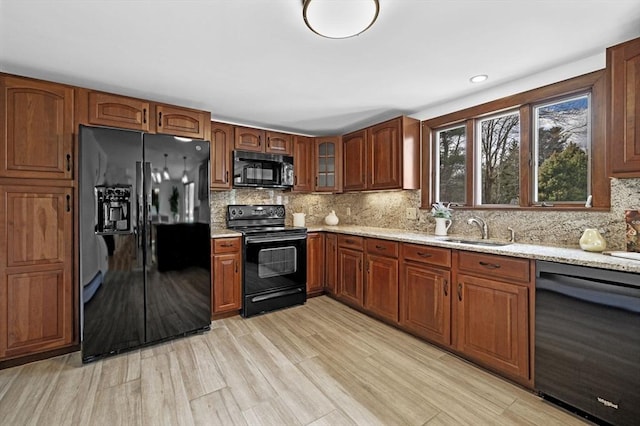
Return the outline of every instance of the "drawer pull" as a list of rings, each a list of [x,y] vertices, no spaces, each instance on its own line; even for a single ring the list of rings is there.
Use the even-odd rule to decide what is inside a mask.
[[[499,269],[501,266],[498,264],[491,263],[482,261],[478,261],[480,265],[489,269]]]
[[[448,296],[448,280],[444,280],[443,283],[444,291],[444,295],[447,296]]]
[[[356,242],[356,241],[351,239],[347,239],[344,241],[348,244],[355,244]]]
[[[418,256],[425,258],[433,257],[432,256],[432,254],[423,252],[417,252]]]
[[[462,285],[460,282],[458,285],[458,289],[457,294],[458,292],[458,297],[459,301],[462,301]]]
[[[233,247],[233,243],[223,243],[219,245],[222,247]]]
[[[386,250],[386,247],[378,245],[376,245],[375,248],[379,250]]]

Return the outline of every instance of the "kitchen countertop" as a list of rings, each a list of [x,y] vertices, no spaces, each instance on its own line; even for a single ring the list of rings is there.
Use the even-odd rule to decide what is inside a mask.
[[[640,274],[640,261],[614,257],[605,254],[586,252],[579,249],[515,243],[502,246],[481,246],[445,241],[441,239],[446,238],[454,238],[471,239],[466,236],[456,235],[450,235],[446,237],[438,237],[429,234],[398,229],[393,229],[359,226],[345,226],[307,225],[308,232],[330,232],[369,237],[455,249],[531,259],[563,263],[636,273]],[[212,227],[211,238],[236,237],[242,234],[228,229]]]

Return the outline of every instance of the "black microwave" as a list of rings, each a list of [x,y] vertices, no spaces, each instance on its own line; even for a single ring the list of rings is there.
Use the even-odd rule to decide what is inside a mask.
[[[293,157],[284,155],[241,151],[233,151],[233,187],[275,188],[288,189],[293,187],[294,179]]]

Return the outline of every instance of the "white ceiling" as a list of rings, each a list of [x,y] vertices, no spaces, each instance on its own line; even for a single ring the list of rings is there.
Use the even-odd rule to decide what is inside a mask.
[[[490,96],[490,92],[507,94],[538,82],[530,75],[544,75],[552,70],[566,68],[557,76],[603,68],[605,47],[640,36],[640,0],[382,0],[379,19],[370,30],[355,38],[340,40],[323,39],[305,28],[300,0],[0,0],[0,71],[8,72],[212,111],[213,119],[311,135],[340,134],[402,114],[424,119]],[[468,83],[471,76],[482,73],[490,75],[489,81],[479,85]]]

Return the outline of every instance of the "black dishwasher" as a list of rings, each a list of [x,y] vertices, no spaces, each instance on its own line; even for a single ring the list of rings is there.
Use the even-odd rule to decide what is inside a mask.
[[[538,261],[536,271],[535,338],[535,387],[542,397],[576,408],[596,421],[602,421],[617,425],[638,425],[640,420],[640,275],[638,274]]]

